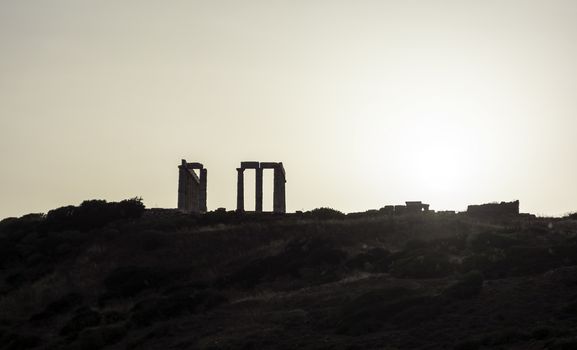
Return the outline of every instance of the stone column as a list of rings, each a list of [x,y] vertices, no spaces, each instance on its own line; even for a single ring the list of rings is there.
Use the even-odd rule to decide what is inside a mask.
[[[178,192],[178,197],[177,208],[182,211],[186,210],[186,179],[187,181],[186,174],[186,170],[183,166],[179,166]]]
[[[282,170],[280,167],[274,167],[274,178],[273,201],[273,212],[278,213],[285,213],[286,211],[285,185],[286,180]]]
[[[188,191],[187,198],[188,196],[187,203],[187,212],[196,213],[200,213],[200,184],[197,176],[190,173],[195,170],[188,170],[187,193]]]
[[[284,213],[286,213],[286,179],[283,173],[282,178],[282,180],[280,184],[280,192],[279,197],[280,195],[279,202],[279,212]]]
[[[263,169],[259,167],[255,169],[255,182],[256,180],[255,187],[255,211],[258,212],[262,212],[263,210]]]
[[[203,168],[204,169],[200,169],[200,197],[199,199],[200,203],[199,208],[200,212],[204,213],[207,212],[207,169]]]
[[[237,176],[237,211],[240,212],[244,212],[244,169],[242,168],[237,168],[238,173]]]

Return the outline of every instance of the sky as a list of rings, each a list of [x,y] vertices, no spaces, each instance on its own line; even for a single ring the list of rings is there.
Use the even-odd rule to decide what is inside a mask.
[[[202,162],[208,170],[208,209],[236,207],[236,169],[241,161],[282,161],[287,173],[287,211],[331,207],[348,213],[419,199],[437,210],[465,210],[468,204],[520,200],[521,211],[556,216],[577,210],[577,1],[571,0],[349,0],[151,1],[147,0],[0,0],[0,218],[40,212],[90,199],[120,200],[140,195],[147,207],[175,208],[179,160]],[[254,209],[254,173],[245,174],[245,207]],[[265,172],[264,210],[272,209],[272,174]]]

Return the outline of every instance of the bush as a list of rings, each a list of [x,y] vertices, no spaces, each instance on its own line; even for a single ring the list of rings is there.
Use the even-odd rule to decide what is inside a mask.
[[[447,254],[432,252],[423,252],[423,254],[417,255],[413,255],[406,257],[400,258],[394,261],[391,266],[391,274],[396,277],[403,278],[439,278],[451,275],[456,270],[456,266],[452,264]]]
[[[331,242],[321,239],[297,239],[288,243],[283,251],[278,254],[255,259],[250,262],[218,282],[220,286],[234,285],[249,288],[253,287],[263,281],[273,281],[281,277],[289,277],[299,279],[304,277],[302,273],[304,269],[314,269],[318,271],[326,268],[329,272],[322,275],[316,275],[314,279],[315,283],[320,283],[336,279],[335,272],[346,259],[346,254],[342,251],[332,246]]]
[[[140,218],[144,212],[145,208],[144,204],[142,202],[142,197],[134,197],[134,198],[123,200],[117,204],[117,209],[120,214],[120,218],[127,219]]]
[[[484,252],[491,248],[498,249],[507,249],[513,246],[519,246],[526,242],[524,242],[516,238],[508,236],[503,234],[499,234],[491,232],[485,232],[477,235],[472,238],[470,242],[471,249],[475,252]]]
[[[449,297],[460,299],[465,299],[474,297],[480,294],[483,286],[483,275],[478,271],[471,271],[463,276],[461,280],[450,286],[442,293]]]
[[[167,270],[154,267],[142,267],[129,266],[118,268],[114,270],[105,278],[104,283],[107,290],[106,298],[127,297],[132,297],[147,289],[163,287],[166,283],[173,282],[179,278],[182,274],[182,270]]]
[[[44,225],[44,230],[60,230],[73,229],[85,231],[102,227],[114,221],[122,219],[132,219],[141,217],[145,208],[141,198],[135,198],[124,200],[120,202],[111,202],[109,203],[104,200],[90,200],[84,201],[79,207],[71,206],[67,206],[52,210],[48,212]]]
[[[380,329],[387,323],[417,323],[419,321],[414,315],[426,313],[426,317],[433,318],[435,315],[425,311],[432,308],[436,305],[434,297],[417,295],[414,290],[401,287],[394,287],[371,291],[363,294],[343,304],[340,309],[340,313],[334,318],[338,320],[336,332],[340,334],[359,335],[374,332]]]
[[[26,234],[34,231],[43,223],[45,219],[45,215],[41,213],[34,213],[25,215],[19,218],[7,218],[0,221],[0,235],[6,238],[11,240],[16,241],[20,239]]]
[[[157,322],[166,320],[188,314],[208,311],[226,302],[226,298],[220,294],[209,290],[200,291],[191,295],[187,293],[180,294],[164,297],[157,297],[144,300],[136,304],[132,310],[132,315],[131,320],[134,325],[142,327],[148,326]]]
[[[527,275],[545,272],[552,269],[566,265],[571,262],[574,257],[576,245],[566,245],[559,247],[548,246],[526,247],[520,246],[509,249],[506,253],[506,258],[503,262],[506,266],[511,271],[511,275],[516,276]]]
[[[310,211],[304,212],[303,215],[306,218],[319,219],[323,220],[330,219],[341,219],[345,217],[345,214],[337,210],[331,208],[321,207],[322,208],[317,208]]]
[[[391,261],[392,263],[391,253],[387,250],[380,248],[374,248],[367,251],[357,255],[350,259],[346,262],[346,266],[352,269],[369,271],[372,272],[388,272]]]
[[[565,266],[577,263],[577,245],[573,244],[550,246],[545,245],[537,246],[514,246],[504,249],[489,248],[484,252],[475,253],[466,257],[463,261],[462,267],[463,271],[478,270],[482,271],[487,278],[502,278],[514,276],[523,276],[537,274]]]
[[[9,241],[4,239],[0,239],[0,269],[3,269],[10,265],[14,264],[22,259],[21,255],[14,245],[9,243]]]

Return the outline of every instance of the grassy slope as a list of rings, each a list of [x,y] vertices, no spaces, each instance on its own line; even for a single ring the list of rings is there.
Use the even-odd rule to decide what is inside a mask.
[[[577,221],[566,219],[539,219],[523,218],[480,221],[457,215],[438,215],[391,217],[374,214],[320,217],[312,215],[263,216],[216,213],[198,218],[171,211],[148,211],[141,219],[118,221],[94,231],[54,231],[40,229],[43,218],[33,216],[0,223],[0,349],[46,348],[95,349],[154,349],[158,348],[215,349],[309,348],[314,349],[432,349],[535,348],[568,349],[577,347]]]

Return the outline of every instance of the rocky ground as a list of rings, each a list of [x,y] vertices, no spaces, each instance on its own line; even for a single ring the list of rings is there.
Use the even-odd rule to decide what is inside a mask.
[[[305,213],[285,215],[257,215],[216,212],[200,216],[185,215],[171,210],[145,210],[143,217],[117,215],[111,220],[72,222],[70,216],[32,215],[0,221],[0,349],[464,349],[577,349],[577,221],[570,216],[561,218],[508,217],[479,219],[460,214],[435,214],[391,216],[375,211],[345,215],[325,208]]]

